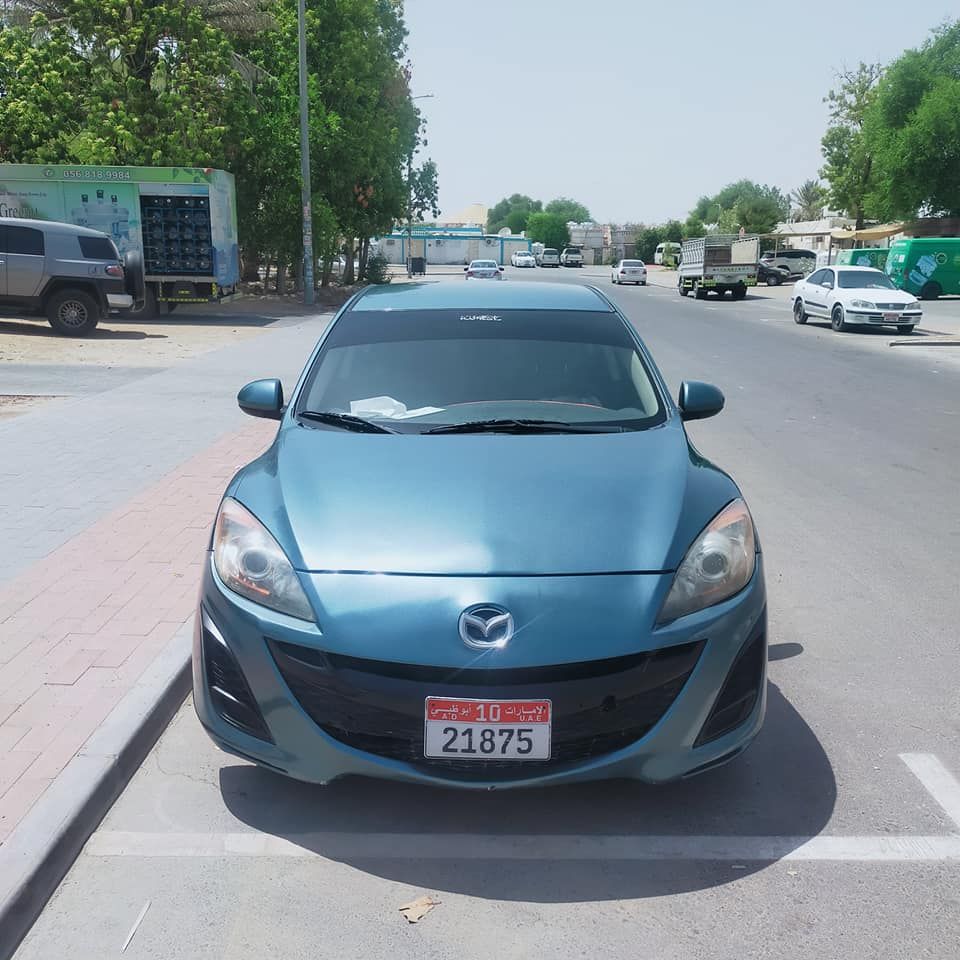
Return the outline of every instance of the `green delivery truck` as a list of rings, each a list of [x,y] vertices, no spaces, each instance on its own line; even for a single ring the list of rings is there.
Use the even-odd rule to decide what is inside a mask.
[[[154,315],[160,302],[171,308],[178,303],[222,302],[235,298],[239,279],[239,256],[234,177],[228,172],[204,168],[17,164],[0,164],[0,216],[67,222],[104,232],[114,240],[122,256],[133,249],[142,255],[146,284],[146,300],[142,315]]]
[[[859,248],[857,249],[845,249],[840,251],[836,259],[836,265],[865,266],[883,270],[889,252],[888,248]]]
[[[925,300],[935,299],[942,295],[960,295],[960,238],[921,237],[897,239],[890,245],[885,271],[897,286]]]

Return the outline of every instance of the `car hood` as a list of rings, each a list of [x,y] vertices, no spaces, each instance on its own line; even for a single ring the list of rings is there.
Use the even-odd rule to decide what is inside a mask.
[[[846,302],[855,299],[862,299],[874,303],[889,303],[906,305],[916,302],[916,298],[912,295],[899,289],[873,288],[842,288],[837,291],[839,296]]]
[[[550,575],[674,570],[698,532],[738,491],[732,480],[691,448],[679,418],[673,417],[663,425],[643,432],[567,435],[361,435],[288,424],[281,429],[272,448],[242,471],[227,492],[242,501],[273,533],[296,568],[307,571],[351,571],[446,575]]]

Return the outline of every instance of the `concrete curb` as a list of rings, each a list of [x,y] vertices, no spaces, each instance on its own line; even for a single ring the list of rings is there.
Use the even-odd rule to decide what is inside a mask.
[[[947,339],[943,338],[926,336],[912,339],[900,339],[888,341],[888,345],[892,347],[903,346],[960,346],[960,339],[952,338]]]
[[[145,758],[185,698],[191,683],[190,667],[193,621],[191,617],[74,757],[0,847],[0,959],[9,960],[89,838]]]

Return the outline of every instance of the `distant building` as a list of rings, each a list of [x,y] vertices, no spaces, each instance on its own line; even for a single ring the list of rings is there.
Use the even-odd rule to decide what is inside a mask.
[[[446,226],[473,227],[479,227],[485,230],[488,217],[488,207],[480,202],[474,202],[459,212],[439,220],[439,224]]]
[[[848,217],[838,216],[829,216],[815,221],[790,221],[778,224],[775,229],[773,238],[779,245],[796,249],[804,249],[816,252],[829,250],[831,243],[831,233],[836,230],[846,231],[854,228],[856,222]],[[834,240],[832,246],[838,246],[838,241]]]
[[[531,241],[524,237],[507,234],[489,235],[485,234],[482,226],[416,225],[409,232],[405,226],[399,225],[389,234],[378,239],[377,247],[390,264],[405,265],[408,257],[425,257],[427,264],[456,265],[465,265],[474,259],[492,259],[503,265],[509,264],[512,254],[518,250],[531,250]]]

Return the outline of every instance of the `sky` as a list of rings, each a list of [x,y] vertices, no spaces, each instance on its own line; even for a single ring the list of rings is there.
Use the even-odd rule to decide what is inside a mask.
[[[438,163],[441,210],[449,217],[476,200],[490,206],[516,191],[544,201],[566,195],[586,204],[596,222],[684,220],[700,195],[712,195],[729,182],[745,178],[791,190],[818,174],[827,112],[823,99],[841,68],[863,61],[889,62],[905,49],[920,45],[935,26],[960,13],[956,0],[913,3],[900,0],[852,0],[839,4],[773,4],[743,0],[664,2],[645,0],[484,0],[405,0],[413,96],[434,95],[417,103],[427,122],[427,147],[421,152]]]

